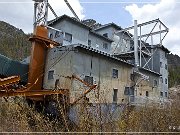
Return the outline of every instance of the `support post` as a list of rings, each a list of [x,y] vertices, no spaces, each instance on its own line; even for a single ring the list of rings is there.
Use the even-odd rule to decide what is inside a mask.
[[[138,52],[138,37],[137,24],[137,20],[134,20],[134,49],[135,63],[135,68],[138,68],[139,67],[139,63]]]

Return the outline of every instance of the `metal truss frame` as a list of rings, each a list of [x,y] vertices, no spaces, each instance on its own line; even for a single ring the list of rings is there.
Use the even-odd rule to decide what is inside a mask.
[[[151,70],[153,66],[153,62],[149,68],[148,64],[153,57],[154,54],[157,49],[152,49],[155,48],[158,46],[162,46],[162,42],[166,36],[169,30],[165,24],[158,18],[159,19],[157,19],[143,23],[137,25],[137,29],[138,33],[137,37],[139,42],[138,45],[138,49],[137,53],[140,53],[138,54],[137,54],[139,58],[139,67],[143,67],[148,66],[148,69]],[[131,27],[126,28],[116,32],[116,34],[121,33],[125,31],[128,33],[133,30],[134,30],[135,26],[131,26]],[[146,27],[152,27],[151,31],[146,33],[142,34],[142,30]],[[157,36],[158,34],[160,38],[159,38],[158,42],[160,43],[154,44],[153,40],[153,36]],[[145,45],[148,39],[151,41],[149,45],[150,45],[151,49],[147,48],[147,45]],[[144,58],[145,63],[143,65],[142,61]],[[159,30],[157,30],[157,28],[159,25]],[[146,39],[143,41],[142,37]],[[147,59],[147,55],[149,56]],[[164,34],[164,36],[161,35]],[[132,35],[131,38],[133,38]],[[151,25],[153,26],[150,26]]]

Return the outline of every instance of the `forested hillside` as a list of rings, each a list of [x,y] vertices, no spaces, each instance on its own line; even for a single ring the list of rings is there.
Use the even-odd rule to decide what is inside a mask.
[[[30,34],[25,34],[22,30],[15,27],[5,22],[1,21],[0,22],[0,54],[2,54],[15,60],[21,60],[28,56],[30,53],[31,44],[28,40],[28,39],[30,36]]]

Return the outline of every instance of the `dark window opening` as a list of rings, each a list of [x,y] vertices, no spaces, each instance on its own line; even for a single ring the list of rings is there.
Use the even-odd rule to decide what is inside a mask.
[[[125,95],[134,95],[134,87],[125,87],[124,94]]]
[[[57,31],[55,33],[55,38],[56,38],[60,37],[60,33],[61,32]]]
[[[149,93],[150,92],[146,91],[146,97],[149,97]]]
[[[162,69],[162,62],[160,62],[160,66]]]
[[[103,43],[103,47],[104,49],[108,49],[108,44],[107,43]]]
[[[168,93],[166,91],[165,93],[165,97],[168,97]]]
[[[49,38],[52,39],[53,39],[53,35],[54,34],[50,33]]]
[[[161,82],[163,83],[163,79],[164,78],[160,77]]]
[[[108,33],[104,33],[103,35],[104,37],[108,37]]]
[[[91,40],[88,40],[88,45],[91,46]]]
[[[65,32],[65,36],[64,40],[69,41],[67,42],[72,42],[72,34],[66,33]]]
[[[114,78],[118,78],[118,70],[117,69],[113,69],[112,74],[113,79]]]
[[[56,79],[55,84],[55,89],[58,89],[60,85],[60,83],[59,79]]]
[[[113,89],[114,92],[113,97],[113,102],[116,103],[117,103],[117,95],[118,89]]]
[[[48,80],[54,79],[54,75],[53,77],[54,73],[54,70],[52,70],[48,72]]]
[[[85,76],[84,81],[91,85],[93,85],[93,77],[89,76]]]
[[[154,87],[157,87],[158,84],[157,80],[154,80]]]
[[[165,84],[167,84],[167,78],[165,78]]]
[[[160,96],[163,97],[163,92],[160,92]]]

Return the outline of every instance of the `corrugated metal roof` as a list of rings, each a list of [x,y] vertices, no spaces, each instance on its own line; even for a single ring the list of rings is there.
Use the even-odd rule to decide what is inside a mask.
[[[7,57],[0,54],[0,75],[6,76],[19,75],[21,77],[21,81],[23,82],[27,82],[28,74],[28,68],[29,68],[28,64],[24,64],[20,62],[13,60]]]

